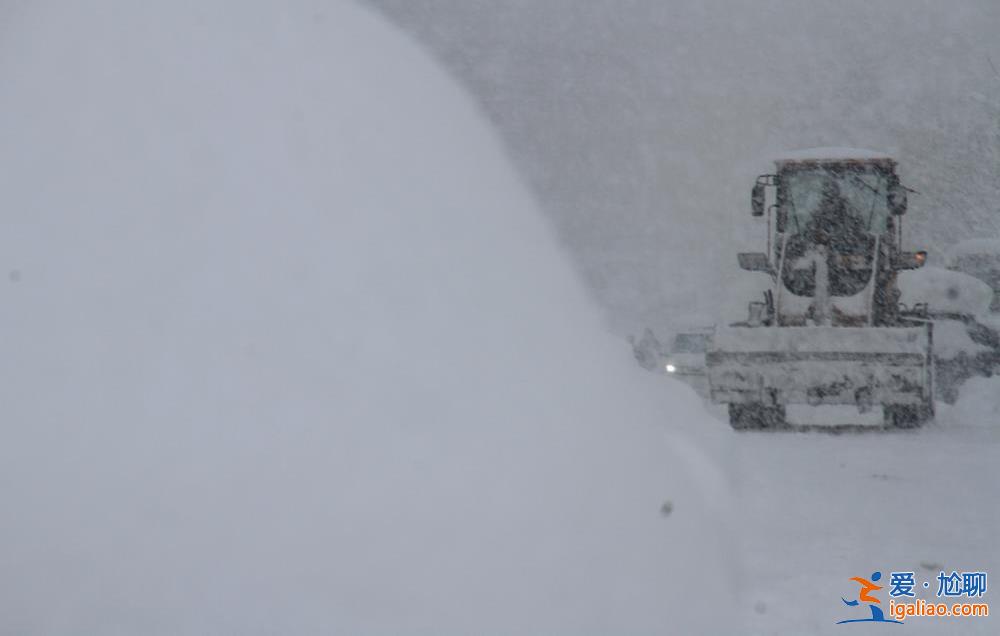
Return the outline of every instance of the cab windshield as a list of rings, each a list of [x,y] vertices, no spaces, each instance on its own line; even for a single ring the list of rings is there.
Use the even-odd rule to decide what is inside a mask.
[[[833,181],[837,185],[846,213],[854,217],[868,234],[884,234],[887,230],[888,210],[888,178],[885,173],[870,166],[847,167],[839,166],[835,167],[817,166],[786,171],[782,176],[782,185],[785,191],[785,205],[788,215],[788,230],[794,234],[806,231],[814,217],[820,210],[823,202],[824,185]]]

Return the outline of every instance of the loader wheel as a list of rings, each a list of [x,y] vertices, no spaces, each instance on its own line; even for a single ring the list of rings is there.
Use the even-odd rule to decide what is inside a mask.
[[[907,429],[917,428],[921,426],[933,416],[929,407],[925,405],[884,405],[884,424],[888,427]]]
[[[734,430],[771,429],[785,427],[786,421],[785,406],[775,406],[771,407],[758,403],[730,403],[728,407],[730,423]]]

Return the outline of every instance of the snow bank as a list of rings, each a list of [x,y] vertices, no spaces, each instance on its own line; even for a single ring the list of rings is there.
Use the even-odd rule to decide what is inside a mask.
[[[607,335],[494,139],[463,95],[408,42],[359,9],[320,2],[101,2],[21,4],[8,22],[0,48],[0,205],[4,211],[0,373],[4,440],[0,447],[0,546],[0,632],[25,634],[364,633],[724,633],[727,555],[719,536],[726,491],[714,466],[681,431],[722,430],[686,388],[642,372],[619,341]]]
[[[901,302],[909,306],[923,302],[928,303],[931,310],[936,312],[960,313],[980,316],[988,313],[993,294],[989,285],[969,275],[934,267],[925,267],[921,269],[901,272],[898,279],[901,293]]]
[[[938,419],[945,423],[947,427],[966,427],[975,429],[979,428],[997,430],[1000,426],[1000,377],[974,377],[967,380],[962,387],[961,399],[957,401],[954,405],[938,404],[938,408],[942,411]]]
[[[933,337],[934,354],[938,359],[951,360],[962,354],[972,357],[980,353],[985,353],[991,351],[988,346],[976,342],[970,337],[967,326],[959,321],[947,320],[935,321]]]

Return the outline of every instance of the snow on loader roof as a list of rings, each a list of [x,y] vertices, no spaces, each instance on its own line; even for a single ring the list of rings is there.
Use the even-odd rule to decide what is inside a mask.
[[[815,162],[875,161],[885,161],[894,163],[894,159],[886,153],[874,150],[843,147],[818,147],[785,152],[773,158],[776,163]]]

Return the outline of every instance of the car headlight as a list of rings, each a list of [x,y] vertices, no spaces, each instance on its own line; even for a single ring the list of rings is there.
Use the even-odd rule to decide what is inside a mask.
[[[665,370],[669,373],[674,373],[676,372],[676,368],[674,364],[667,363],[665,366]]]

